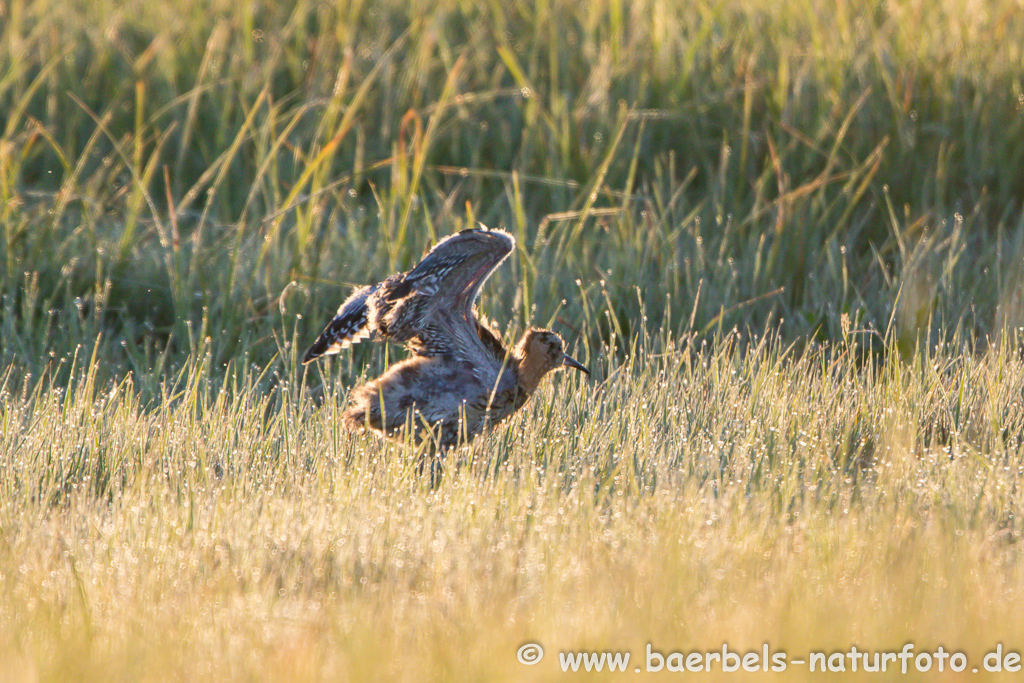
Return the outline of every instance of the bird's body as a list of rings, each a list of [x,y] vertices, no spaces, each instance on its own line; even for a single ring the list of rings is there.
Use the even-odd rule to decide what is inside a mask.
[[[491,328],[479,319],[472,307],[483,283],[516,246],[513,237],[501,230],[468,229],[440,241],[415,268],[353,293],[302,359],[305,364],[367,338],[402,343],[416,355],[388,369],[382,376],[352,390],[344,417],[347,426],[354,429],[367,427],[399,440],[410,434],[417,443],[428,442],[431,451],[445,451],[509,417],[525,403],[546,373],[564,365],[587,370],[564,353],[562,339],[552,331],[529,329],[517,347],[509,351]]]

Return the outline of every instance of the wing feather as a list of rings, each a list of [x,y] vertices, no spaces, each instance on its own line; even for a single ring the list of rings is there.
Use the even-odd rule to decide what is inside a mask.
[[[374,331],[369,325],[371,306],[368,302],[381,285],[375,285],[356,290],[339,308],[336,314],[303,357],[302,364],[307,364],[324,355],[333,355],[348,347],[365,339],[372,338]]]
[[[505,231],[483,228],[464,230],[442,240],[409,272],[392,276],[378,284],[358,290],[348,298],[303,358],[303,365],[321,356],[334,354],[366,338],[391,341],[406,345],[419,356],[445,356],[466,359],[478,352],[497,357],[499,364],[506,354],[500,340],[486,325],[481,326],[473,309],[481,287],[500,264],[514,249],[515,239]]]

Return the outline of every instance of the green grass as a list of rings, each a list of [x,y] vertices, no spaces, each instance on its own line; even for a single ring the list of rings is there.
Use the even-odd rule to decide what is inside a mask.
[[[987,650],[1024,648],[1020,538],[1024,365],[1019,351],[1024,318],[1024,27],[1018,2],[771,3],[541,2],[503,9],[500,3],[301,3],[286,12],[264,2],[33,2],[0,6],[0,680],[367,680],[560,678],[559,650],[629,650],[640,667],[647,642],[659,651],[785,649],[792,659],[813,650],[963,650],[977,667]],[[425,486],[409,448],[341,431],[345,390],[386,363],[384,350],[366,347],[304,372],[295,361],[351,287],[412,265],[430,242],[479,220],[514,233],[520,248],[487,285],[480,307],[512,337],[531,323],[555,327],[594,376],[559,375],[505,428],[455,455],[438,490]],[[532,669],[516,663],[518,646],[539,641],[548,655]]]

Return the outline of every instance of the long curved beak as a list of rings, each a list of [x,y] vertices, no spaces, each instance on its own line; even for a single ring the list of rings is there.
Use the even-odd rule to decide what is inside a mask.
[[[583,365],[571,357],[567,354],[565,354],[563,360],[563,366],[571,367],[581,371],[588,375],[590,374],[589,370]]]

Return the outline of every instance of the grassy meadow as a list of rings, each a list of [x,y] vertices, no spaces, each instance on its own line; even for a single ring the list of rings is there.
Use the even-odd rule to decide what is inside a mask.
[[[376,0],[279,6],[250,0],[7,0],[0,16],[0,681],[385,680],[613,680],[646,676],[646,646],[660,653],[786,651],[789,661],[846,651],[964,652],[965,672],[917,671],[913,659],[906,680],[967,677],[991,650],[1024,651],[1024,443],[1024,7],[1016,0],[734,2],[546,1],[518,4]],[[511,339],[533,324],[555,328],[593,375],[559,373],[506,425],[453,455],[436,490],[418,476],[413,448],[340,429],[346,390],[404,353],[370,344],[305,369],[296,361],[352,287],[412,266],[434,240],[479,221],[514,233],[519,247],[485,287],[479,306]],[[562,672],[560,652],[630,652],[629,673]],[[794,663],[783,674],[667,671],[661,677],[857,678],[847,658],[844,673],[822,673]],[[517,661],[520,646],[540,643],[546,655],[531,666]]]

